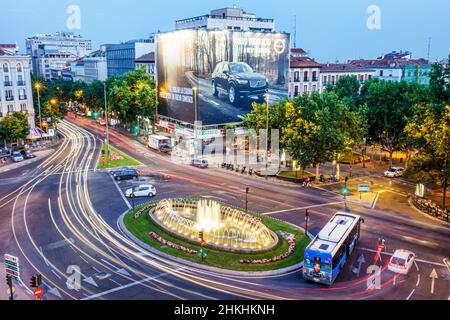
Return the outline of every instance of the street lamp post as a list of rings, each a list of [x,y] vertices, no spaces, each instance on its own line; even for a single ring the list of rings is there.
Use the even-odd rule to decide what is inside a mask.
[[[109,130],[108,111],[107,101],[106,88],[106,82],[103,83],[104,87],[104,93],[105,107],[105,111],[106,129],[106,135],[107,153],[107,161],[108,163],[110,159],[110,155],[109,136]]]
[[[266,170],[265,175],[266,181],[268,178],[268,167],[269,149],[269,104],[270,96],[268,92],[266,95],[266,105],[267,109],[266,126],[266,160],[265,168]]]
[[[246,198],[245,211],[248,212],[248,196],[250,189],[248,186],[246,189]]]
[[[42,118],[41,111],[40,94],[41,84],[37,83],[35,86],[37,92],[38,102],[39,115],[40,127],[42,131]]]
[[[198,88],[196,87],[193,88],[194,96],[194,160],[198,159],[197,158],[197,146],[198,130],[198,126],[197,128],[198,122]]]

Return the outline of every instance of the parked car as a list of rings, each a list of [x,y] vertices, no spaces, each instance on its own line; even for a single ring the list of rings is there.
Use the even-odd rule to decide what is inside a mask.
[[[212,75],[212,88],[214,96],[218,96],[220,91],[228,96],[228,99],[231,104],[238,105],[241,99],[246,99],[252,96],[256,96],[259,101],[264,101],[265,95],[268,91],[269,87],[268,79],[263,75],[257,73],[246,63],[221,62],[216,67]]]
[[[125,193],[126,197],[130,198],[139,197],[154,197],[156,194],[156,189],[154,186],[150,185],[142,185],[128,189]]]
[[[193,160],[191,163],[192,166],[199,168],[204,169],[208,168],[208,162],[205,160]]]
[[[25,160],[26,159],[33,159],[37,157],[29,150],[22,150],[21,153]]]
[[[403,250],[397,250],[392,257],[387,268],[391,271],[395,273],[400,274],[407,275],[411,269],[414,263],[416,257],[415,254],[409,251]]]
[[[395,167],[391,168],[387,171],[386,171],[384,175],[389,178],[394,178],[403,176],[405,169],[401,167]]]
[[[12,158],[14,162],[20,162],[24,161],[24,158],[20,152],[16,151],[12,153],[11,158]]]
[[[115,180],[118,181],[128,180],[132,180],[138,177],[138,173],[136,170],[130,169],[129,170],[125,170],[117,172],[116,172],[112,174]]]
[[[122,171],[126,170],[130,170],[131,168],[127,166],[122,166],[124,167],[118,167],[111,169],[108,170],[108,173],[112,175],[114,175],[114,173],[120,173]]]

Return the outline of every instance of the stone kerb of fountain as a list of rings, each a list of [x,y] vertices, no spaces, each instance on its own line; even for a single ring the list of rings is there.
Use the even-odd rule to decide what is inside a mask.
[[[277,244],[279,240],[277,235],[266,227],[259,219],[231,207],[223,206],[219,203],[211,200],[192,200],[188,201],[174,200],[162,200],[150,213],[150,217],[161,227],[170,233],[194,243],[200,242],[200,232],[203,232],[207,246],[227,251],[238,252],[264,252],[274,248]]]

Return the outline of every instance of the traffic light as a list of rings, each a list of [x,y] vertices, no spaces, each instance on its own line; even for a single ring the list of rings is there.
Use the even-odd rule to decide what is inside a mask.
[[[96,121],[98,119],[99,115],[99,114],[96,110],[93,114],[93,117]]]
[[[32,276],[30,279],[30,287],[32,288],[36,288],[38,287],[37,282],[37,278],[36,276]]]
[[[310,209],[306,209],[305,213],[306,217],[309,217],[310,215]]]
[[[200,238],[203,242],[204,238],[204,233],[205,232],[201,231],[199,233],[199,240]]]
[[[206,241],[204,240],[202,240],[201,245],[202,248],[205,248],[206,244]]]
[[[137,125],[135,126],[134,127],[134,131],[137,137],[139,134],[139,126]]]
[[[346,196],[350,193],[349,190],[350,189],[345,188],[343,189],[342,190],[342,194]]]
[[[8,287],[12,287],[13,282],[12,277],[13,276],[7,275],[6,278],[6,283]]]
[[[42,286],[43,283],[43,279],[42,274],[38,274],[37,277],[37,285],[38,287]]]

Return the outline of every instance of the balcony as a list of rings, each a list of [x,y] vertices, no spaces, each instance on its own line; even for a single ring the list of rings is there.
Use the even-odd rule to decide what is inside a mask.
[[[19,98],[19,100],[27,100],[27,95],[20,95]]]
[[[5,87],[10,87],[14,84],[10,81],[5,81],[4,84]]]
[[[26,86],[26,82],[24,81],[18,81],[17,84],[19,86]]]
[[[7,101],[14,101],[14,96],[6,96],[5,99]]]

